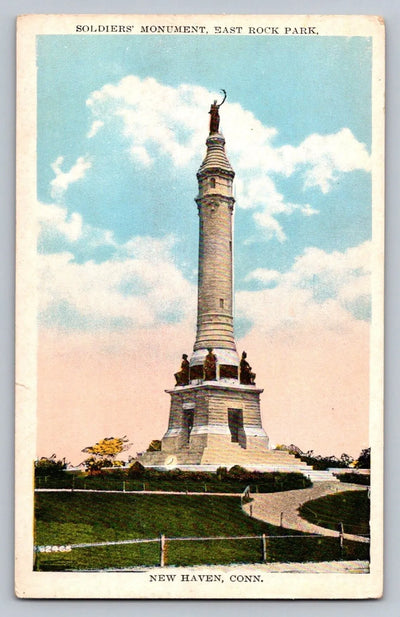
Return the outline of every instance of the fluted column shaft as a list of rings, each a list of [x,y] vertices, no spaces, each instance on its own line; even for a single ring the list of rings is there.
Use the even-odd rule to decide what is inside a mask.
[[[226,156],[224,148],[225,141],[222,134],[211,134],[207,140],[207,155],[197,175],[199,184],[199,194],[196,200],[199,213],[199,261],[197,333],[194,350],[212,348],[236,350],[233,327],[232,233],[234,201],[232,193],[233,171]]]

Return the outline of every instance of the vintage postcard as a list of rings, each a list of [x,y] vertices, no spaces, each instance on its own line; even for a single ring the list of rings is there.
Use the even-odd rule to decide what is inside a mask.
[[[16,594],[28,598],[371,598],[382,595],[383,504],[384,27],[382,18],[372,16],[118,15],[26,15],[17,20],[18,111],[17,120]]]

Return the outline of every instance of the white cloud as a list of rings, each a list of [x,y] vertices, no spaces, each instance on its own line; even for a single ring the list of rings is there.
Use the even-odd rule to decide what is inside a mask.
[[[64,328],[74,328],[83,329],[124,327],[128,325],[135,328],[154,326],[159,323],[179,322],[195,316],[195,288],[187,282],[173,260],[172,249],[174,242],[171,237],[156,239],[148,237],[136,237],[126,244],[120,245],[116,258],[100,263],[89,261],[82,263],[76,262],[72,253],[42,254],[38,256],[40,303],[39,309],[42,321],[47,324]]]
[[[370,281],[370,242],[366,242],[356,247],[350,248],[343,252],[328,253],[316,248],[309,248],[297,258],[291,270],[281,274],[275,271],[259,268],[248,274],[247,280],[255,280],[267,286],[272,282],[277,284],[272,288],[267,288],[257,291],[238,291],[235,298],[237,315],[251,321],[255,330],[261,332],[271,332],[275,330],[288,329],[301,325],[311,327],[319,326],[325,329],[339,329],[350,323],[354,318],[368,321],[369,315]]]
[[[80,214],[75,212],[68,216],[67,210],[59,205],[51,204],[45,204],[38,201],[37,208],[37,219],[42,228],[45,233],[56,233],[61,235],[71,242],[78,240],[82,234],[82,218]]]
[[[98,229],[84,223],[79,213],[67,214],[67,210],[57,205],[38,203],[38,219],[49,238],[61,235],[65,240],[64,246],[72,248],[78,241],[86,246],[113,247],[113,257],[98,264],[92,260],[79,264],[67,247],[62,253],[38,255],[41,319],[49,325],[80,329],[132,327],[138,328],[154,326],[160,323],[181,322],[194,320],[196,288],[186,280],[174,261],[175,240],[171,235],[162,238],[136,237],[124,243],[118,243],[110,231]],[[368,319],[370,288],[370,242],[346,250],[329,253],[314,247],[307,248],[295,261],[291,269],[285,273],[260,267],[248,273],[246,280],[265,287],[257,290],[236,292],[236,315],[250,321],[257,332],[264,333],[306,325],[332,330],[343,328],[354,319]]]
[[[75,261],[67,244],[62,255],[42,255],[46,277],[42,313],[64,303],[89,320],[132,319],[137,324],[156,323],[159,318],[187,315],[187,307],[193,304],[194,291],[173,263],[172,239],[137,238],[119,245],[111,231],[95,228],[83,223],[81,215],[52,204],[39,204],[39,217],[44,233],[61,235],[67,243],[82,242],[88,247],[103,246],[113,247],[113,259],[99,264],[91,261],[82,264]],[[237,173],[236,196],[239,207],[252,210],[254,221],[268,233],[284,242],[285,234],[277,216],[298,211],[308,217],[319,212],[308,203],[293,203],[277,190],[274,174],[288,177],[298,172],[303,175],[304,187],[318,186],[324,194],[329,191],[337,175],[358,169],[369,172],[370,160],[366,149],[346,127],[333,135],[310,135],[300,145],[275,147],[273,141],[277,133],[276,128],[264,126],[253,114],[236,103],[225,102],[220,126],[227,139],[227,153]],[[138,165],[151,166],[156,157],[166,156],[175,167],[195,166],[207,132],[208,102],[216,96],[201,87],[183,84],[176,88],[166,86],[151,78],[143,79],[130,75],[115,85],[108,84],[91,94],[87,101],[93,117],[87,137],[93,137],[106,124],[114,123],[112,129],[121,131],[127,144],[126,151]],[[237,294],[237,312],[268,328],[281,327],[283,314],[291,324],[300,319],[324,319],[330,324],[349,316],[349,312],[364,314],[369,293],[369,274],[362,265],[349,269],[350,260],[362,249],[358,247],[342,253],[327,254],[316,248],[307,249],[290,271],[282,275],[274,271],[258,269],[248,275],[247,280],[276,287],[257,291],[244,291]],[[60,155],[51,166],[56,176],[51,183],[52,198],[60,199],[71,184],[83,178],[92,165],[88,156],[79,157],[69,170],[63,171],[64,158]]]
[[[91,168],[92,164],[88,159],[88,157],[79,157],[67,172],[62,171],[61,167],[64,161],[64,156],[59,156],[51,166],[55,174],[55,178],[51,182],[51,197],[54,199],[61,199],[71,183],[73,183],[81,179],[85,176],[87,170]]]
[[[81,214],[74,212],[68,214],[67,208],[57,204],[46,204],[41,202],[37,202],[36,209],[39,226],[39,243],[44,251],[48,253],[49,247],[49,241],[51,252],[61,241],[61,246],[70,245],[70,250],[75,249],[79,245],[80,247],[84,246],[86,250],[90,250],[100,246],[105,246],[112,247],[116,250],[119,248],[112,231],[95,227],[83,222]]]
[[[246,277],[245,281],[250,281],[255,280],[267,285],[278,281],[281,277],[281,275],[278,271],[274,270],[270,270],[265,268],[257,268],[249,273]]]
[[[89,138],[89,139],[95,136],[102,127],[103,125],[104,127],[104,122],[100,120],[94,120],[92,123],[91,127],[87,134],[87,138]]]
[[[306,205],[300,207],[301,212],[306,216],[311,216],[315,214],[319,214],[319,210],[316,209],[311,207],[310,204],[306,204]]]
[[[130,152],[135,160],[140,163],[144,166],[150,166],[153,162],[147,151],[145,147],[141,146],[132,146],[130,150]]]
[[[364,144],[357,141],[351,131],[347,127],[334,134],[324,135],[313,134],[309,136],[297,147],[286,145],[278,150],[282,160],[283,171],[288,176],[298,169],[304,167],[305,187],[318,186],[323,193],[327,193],[331,188],[338,174],[358,170],[370,171],[371,167],[369,155]]]
[[[174,261],[175,240],[171,235],[161,238],[135,237],[124,243],[118,243],[110,230],[103,230],[84,223],[78,212],[68,216],[66,208],[53,204],[43,204],[39,202],[37,206],[38,219],[44,248],[60,247],[56,253],[43,252],[38,255],[38,288],[40,292],[39,312],[42,323],[60,328],[86,330],[101,328],[112,329],[129,326],[135,328],[149,327],[162,323],[174,323],[194,320],[196,289],[186,280]],[[93,260],[83,262],[77,261],[72,251],[84,252],[88,249],[112,247],[112,257],[97,263]]]
[[[193,157],[198,156],[199,147],[204,141],[205,124],[204,93],[208,92],[200,87],[184,85],[174,88],[163,85],[152,78],[141,79],[132,75],[124,78],[116,85],[108,84],[91,94],[86,102],[96,121],[106,122],[113,118],[122,120],[123,133],[130,145],[129,150],[136,158],[138,153],[146,166],[153,160],[151,153],[155,148],[158,155],[162,154],[170,157],[174,165],[178,167],[186,165]],[[204,113],[197,113],[201,108]]]
[[[284,232],[276,217],[281,213],[290,214],[296,209],[306,216],[317,214],[317,210],[307,203],[292,203],[279,193],[273,180],[273,173],[288,177],[298,171],[302,176],[304,189],[316,186],[324,193],[330,191],[338,175],[356,170],[370,171],[370,160],[365,145],[357,141],[349,129],[345,128],[332,135],[310,135],[297,147],[289,145],[274,147],[273,140],[277,133],[275,128],[265,126],[249,111],[242,108],[240,104],[227,101],[224,105],[221,123],[221,128],[227,140],[227,152],[233,166],[237,172],[236,194],[238,207],[254,210],[253,217],[257,224],[267,231],[267,235],[276,235],[280,241],[286,240]],[[156,156],[167,156],[176,167],[193,166],[198,159],[198,154],[204,146],[204,139],[207,129],[207,102],[215,98],[214,94],[199,86],[183,84],[175,88],[164,85],[152,78],[141,79],[131,74],[116,84],[107,84],[90,95],[87,102],[94,118],[92,129],[106,122],[122,122],[122,132],[129,145],[127,149],[135,162],[147,166],[153,164]]]

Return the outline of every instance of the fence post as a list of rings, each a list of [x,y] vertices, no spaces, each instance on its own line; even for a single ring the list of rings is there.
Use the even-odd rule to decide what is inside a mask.
[[[339,538],[340,554],[341,558],[343,554],[344,538],[343,536],[344,532],[344,527],[342,522],[340,522],[339,525]]]
[[[160,536],[160,567],[164,567],[165,563],[165,536],[166,535],[162,534]]]
[[[39,553],[35,548],[34,556],[33,571],[40,571],[39,558]]]
[[[126,484],[124,480],[123,483],[123,491],[124,493],[126,489],[125,488]]]
[[[267,543],[266,534],[262,534],[262,556],[263,562],[266,562],[267,558]]]
[[[283,512],[281,512],[280,515],[280,526],[282,529],[283,525]]]
[[[253,511],[253,506],[251,503],[249,508],[250,512],[250,517],[252,517]]]

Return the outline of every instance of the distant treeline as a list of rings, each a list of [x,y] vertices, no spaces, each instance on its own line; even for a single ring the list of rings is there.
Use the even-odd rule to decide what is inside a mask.
[[[324,457],[320,455],[316,455],[312,449],[304,453],[300,448],[293,444],[288,446],[284,445],[278,445],[276,449],[287,451],[303,461],[317,470],[325,470],[329,468],[343,468],[368,469],[370,468],[370,448],[364,449],[361,452],[358,459],[353,459],[350,455],[343,453],[340,458],[333,455]]]

